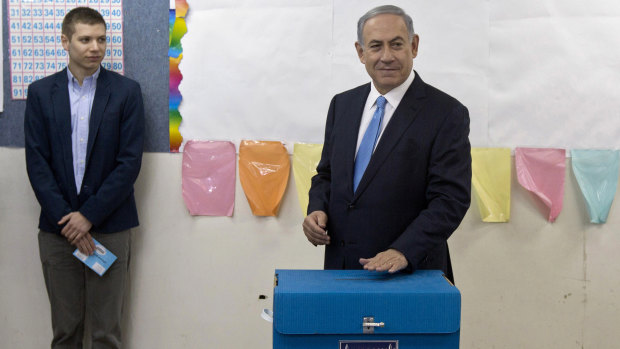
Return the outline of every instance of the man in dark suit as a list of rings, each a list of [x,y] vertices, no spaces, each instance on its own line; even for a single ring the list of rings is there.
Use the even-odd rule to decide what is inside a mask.
[[[425,83],[412,68],[418,50],[419,38],[414,32],[411,18],[401,8],[387,5],[370,10],[358,21],[358,41],[354,45],[373,82],[339,94],[332,99],[327,118],[323,151],[309,194],[308,214],[303,223],[303,231],[313,245],[326,245],[324,265],[325,269],[362,269],[395,272],[401,270],[440,269],[453,281],[447,240],[460,223],[470,205],[471,165],[468,110],[455,99]]]
[[[68,68],[31,84],[28,91],[25,115],[26,162],[29,179],[41,208],[39,223],[39,247],[45,281],[51,306],[53,335],[52,348],[81,348],[84,334],[85,309],[88,309],[93,348],[119,348],[121,344],[120,324],[130,251],[130,229],[138,225],[138,220],[133,187],[141,166],[144,128],[144,110],[140,87],[136,82],[100,67],[106,48],[106,25],[101,15],[93,9],[78,7],[65,16],[62,28],[62,44],[69,57]],[[94,238],[119,258],[101,278],[71,254],[76,247],[85,255],[94,254]]]

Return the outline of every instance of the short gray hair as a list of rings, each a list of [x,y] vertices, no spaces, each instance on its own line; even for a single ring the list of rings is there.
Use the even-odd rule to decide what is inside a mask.
[[[357,29],[357,38],[358,42],[362,47],[364,46],[363,37],[363,28],[366,22],[370,19],[376,16],[383,14],[392,14],[400,16],[404,21],[407,28],[408,34],[408,39],[410,43],[411,43],[415,34],[414,31],[412,18],[401,8],[393,5],[382,5],[374,8],[370,10],[365,14],[358,20]]]

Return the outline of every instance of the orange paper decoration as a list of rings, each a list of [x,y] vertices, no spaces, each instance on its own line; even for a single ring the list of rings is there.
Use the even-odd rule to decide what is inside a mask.
[[[287,185],[290,171],[290,161],[288,152],[281,142],[273,141],[247,141],[245,140],[241,142],[239,149],[239,178],[249,204],[254,215],[259,216],[276,216]]]

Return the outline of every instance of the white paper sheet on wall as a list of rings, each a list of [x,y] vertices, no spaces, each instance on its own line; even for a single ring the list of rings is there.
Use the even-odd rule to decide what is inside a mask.
[[[620,97],[620,35],[620,3],[602,0],[585,2],[576,0],[564,1],[492,1],[490,21],[490,37],[489,136],[491,145],[558,147],[573,148],[620,148]]]
[[[332,19],[330,2],[322,1],[233,1],[220,4],[211,2],[194,1],[189,3],[188,32],[183,39],[184,57],[180,70],[184,77],[180,89],[184,100],[179,109],[184,119],[179,129],[185,140],[195,139],[208,140],[230,140],[237,144],[240,139],[309,141],[320,140],[330,96],[329,88],[331,57],[331,25]]]
[[[180,88],[184,99],[180,109],[183,119],[180,129],[184,139],[222,139],[237,142],[241,139],[259,139],[322,143],[325,120],[330,99],[334,94],[370,81],[354,49],[357,21],[367,10],[382,3],[376,1],[332,0],[294,1],[261,1],[206,2],[191,1],[187,33],[183,40],[184,58],[180,68],[184,78]],[[482,0],[469,0],[450,5],[418,1],[397,1],[393,3],[413,13],[415,29],[423,28],[419,57],[413,64],[426,81],[454,95],[470,108],[470,112],[477,122],[472,129],[472,137],[486,137],[486,82],[485,75],[488,57],[488,44],[486,35],[488,4]],[[466,26],[450,17],[468,18]],[[451,45],[441,41],[455,41]],[[472,38],[465,42],[462,37]]]
[[[618,121],[620,68],[620,3],[607,0],[580,1],[450,0],[433,2],[420,0],[392,1],[412,15],[416,32],[420,35],[420,48],[413,67],[426,82],[454,96],[469,108],[471,121],[470,139],[473,146],[613,147],[620,148],[620,125]],[[368,82],[368,77],[354,50],[357,19],[369,9],[385,2],[352,0],[309,0],[292,2],[284,0],[239,0],[235,1],[191,1],[187,35],[183,39],[184,59],[181,69],[184,79],[180,87],[184,99],[180,109],[184,119],[180,129],[184,139],[227,140],[255,139],[321,143],[329,100],[334,94]]]

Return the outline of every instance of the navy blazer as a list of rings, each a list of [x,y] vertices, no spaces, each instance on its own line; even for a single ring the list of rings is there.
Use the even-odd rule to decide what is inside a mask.
[[[107,71],[102,66],[98,79],[90,117],[85,171],[81,191],[77,194],[73,168],[71,137],[71,115],[67,73],[66,69],[35,82],[29,86],[25,113],[25,147],[27,171],[32,186],[41,207],[39,230],[59,233],[62,227],[56,223],[65,215],[77,210],[93,224],[91,231],[105,233],[122,231],[139,225],[133,186],[139,173],[143,149],[144,129],[144,109],[140,86],[137,82],[113,72]]]
[[[386,127],[357,189],[353,193],[353,176],[357,137],[364,106],[370,90],[369,83],[337,95],[332,99],[327,118],[323,151],[309,194],[308,213],[320,209],[328,214],[327,230],[332,242],[325,248],[325,269],[362,269],[358,258],[370,258],[383,251],[392,248],[402,252],[409,262],[409,269],[441,269],[453,281],[447,240],[462,220],[470,204],[471,176],[471,163],[468,109],[457,100],[427,84],[417,74]]]

